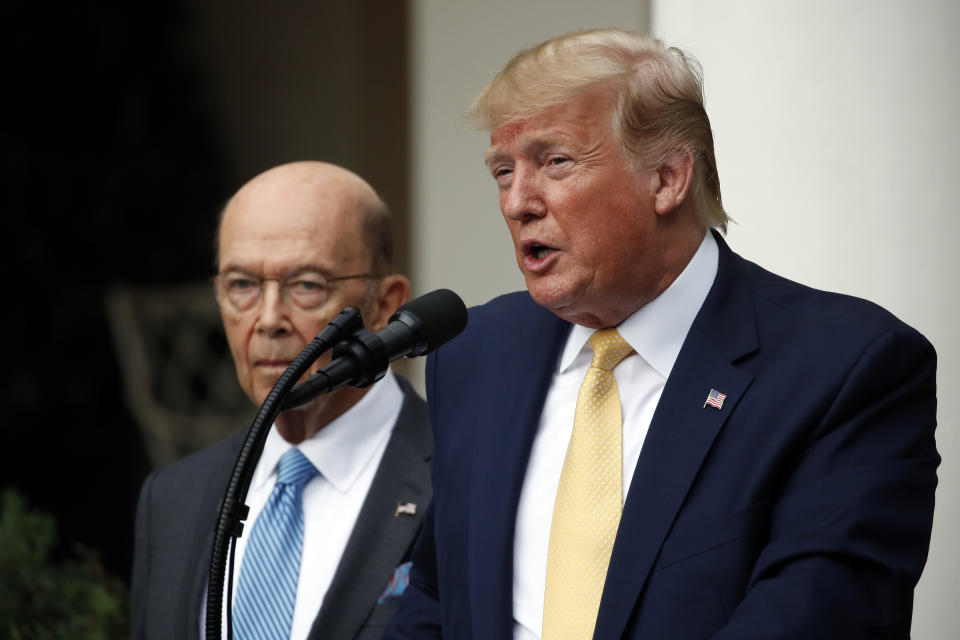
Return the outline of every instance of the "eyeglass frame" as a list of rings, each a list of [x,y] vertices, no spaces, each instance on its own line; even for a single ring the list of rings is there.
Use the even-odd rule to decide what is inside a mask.
[[[331,284],[346,280],[362,278],[371,279],[379,279],[384,276],[368,272],[341,276],[328,276],[322,271],[314,267],[302,267],[290,271],[276,278],[267,278],[253,272],[243,269],[232,269],[215,274],[211,278],[214,289],[215,298],[220,306],[237,315],[248,313],[258,307],[263,295],[265,281],[275,281],[278,285],[278,292],[281,302],[299,311],[310,312],[320,309],[329,301],[329,293],[332,289]],[[307,273],[315,274],[324,280],[323,288],[326,294],[321,302],[312,307],[304,307],[289,299],[287,295],[289,279]],[[224,292],[221,299],[221,279],[228,274],[240,274],[257,283],[257,294],[250,305],[244,308],[238,308],[234,302],[230,300],[228,293]]]

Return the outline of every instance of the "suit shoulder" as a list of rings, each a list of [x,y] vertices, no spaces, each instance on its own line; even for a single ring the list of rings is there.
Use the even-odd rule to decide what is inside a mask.
[[[478,349],[486,350],[493,344],[498,344],[506,340],[513,340],[518,336],[528,336],[542,331],[547,327],[566,323],[548,310],[534,302],[526,290],[501,295],[484,304],[469,308],[467,326],[461,334],[438,349],[437,354],[441,354],[445,357],[455,357],[459,355],[471,356],[476,354]],[[436,360],[432,356],[428,361]]]
[[[527,291],[518,291],[498,296],[483,304],[471,307],[468,311],[469,315],[468,329],[477,329],[478,325],[483,326],[515,321],[517,317],[522,317],[534,310],[545,311],[534,302]]]
[[[190,454],[179,460],[152,472],[147,480],[152,494],[164,496],[173,494],[180,496],[195,493],[200,484],[212,482],[223,482],[224,487],[228,479],[227,475],[235,460],[243,441],[244,433],[240,433]]]
[[[499,296],[482,305],[471,307],[468,311],[468,324],[462,335],[464,343],[493,333],[516,332],[523,332],[542,325],[546,322],[563,322],[550,311],[534,302],[527,291],[519,291]]]
[[[821,290],[796,282],[775,274],[751,262],[741,258],[740,267],[754,293],[759,313],[777,314],[789,319],[794,326],[806,326],[815,331],[849,332],[864,336],[873,336],[893,330],[915,331],[890,312],[874,302],[851,295]]]

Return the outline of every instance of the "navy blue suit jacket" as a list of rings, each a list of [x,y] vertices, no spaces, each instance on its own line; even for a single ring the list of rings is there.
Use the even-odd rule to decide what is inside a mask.
[[[686,338],[654,414],[624,506],[593,636],[598,639],[909,638],[913,591],[927,557],[939,457],[935,448],[935,352],[921,335],[876,305],[851,297],[817,291],[780,278],[735,255],[717,235],[720,253],[717,277]],[[512,635],[513,536],[519,495],[547,389],[570,326],[519,292],[471,310],[467,331],[433,355],[427,366],[427,383],[435,441],[433,469],[434,500],[416,549],[411,584],[387,632],[387,638],[509,639]],[[703,404],[711,387],[727,395],[721,410]]]

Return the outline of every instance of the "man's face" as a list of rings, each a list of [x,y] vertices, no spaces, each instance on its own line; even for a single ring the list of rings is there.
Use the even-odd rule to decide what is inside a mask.
[[[658,252],[657,216],[654,211],[655,171],[636,173],[626,161],[610,129],[611,109],[609,98],[601,95],[590,95],[534,117],[494,128],[486,162],[498,185],[501,209],[514,242],[517,260],[532,298],[566,320],[594,327],[613,326],[662,291],[662,269]]]
[[[289,187],[268,184],[242,190],[228,205],[220,232],[220,272],[241,271],[263,278],[278,278],[307,269],[331,277],[367,273],[370,261],[363,240],[358,216],[342,215],[336,198],[326,198],[320,206],[316,200]],[[241,386],[254,403],[261,405],[279,377],[303,348],[346,306],[364,307],[367,279],[359,278],[332,283],[326,301],[314,311],[304,311],[281,299],[278,282],[264,281],[259,301],[249,310],[237,313],[221,301],[221,315]],[[312,373],[330,361],[327,354],[311,367]],[[371,321],[364,309],[364,320]]]

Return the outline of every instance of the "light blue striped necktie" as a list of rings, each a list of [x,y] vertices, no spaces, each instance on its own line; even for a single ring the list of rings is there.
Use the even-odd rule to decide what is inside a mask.
[[[276,484],[262,511],[254,524],[243,558],[234,606],[233,629],[236,640],[287,640],[291,629],[299,574],[304,525],[303,521],[302,492],[304,486],[318,471],[298,449],[294,448],[282,455],[278,463]]]

